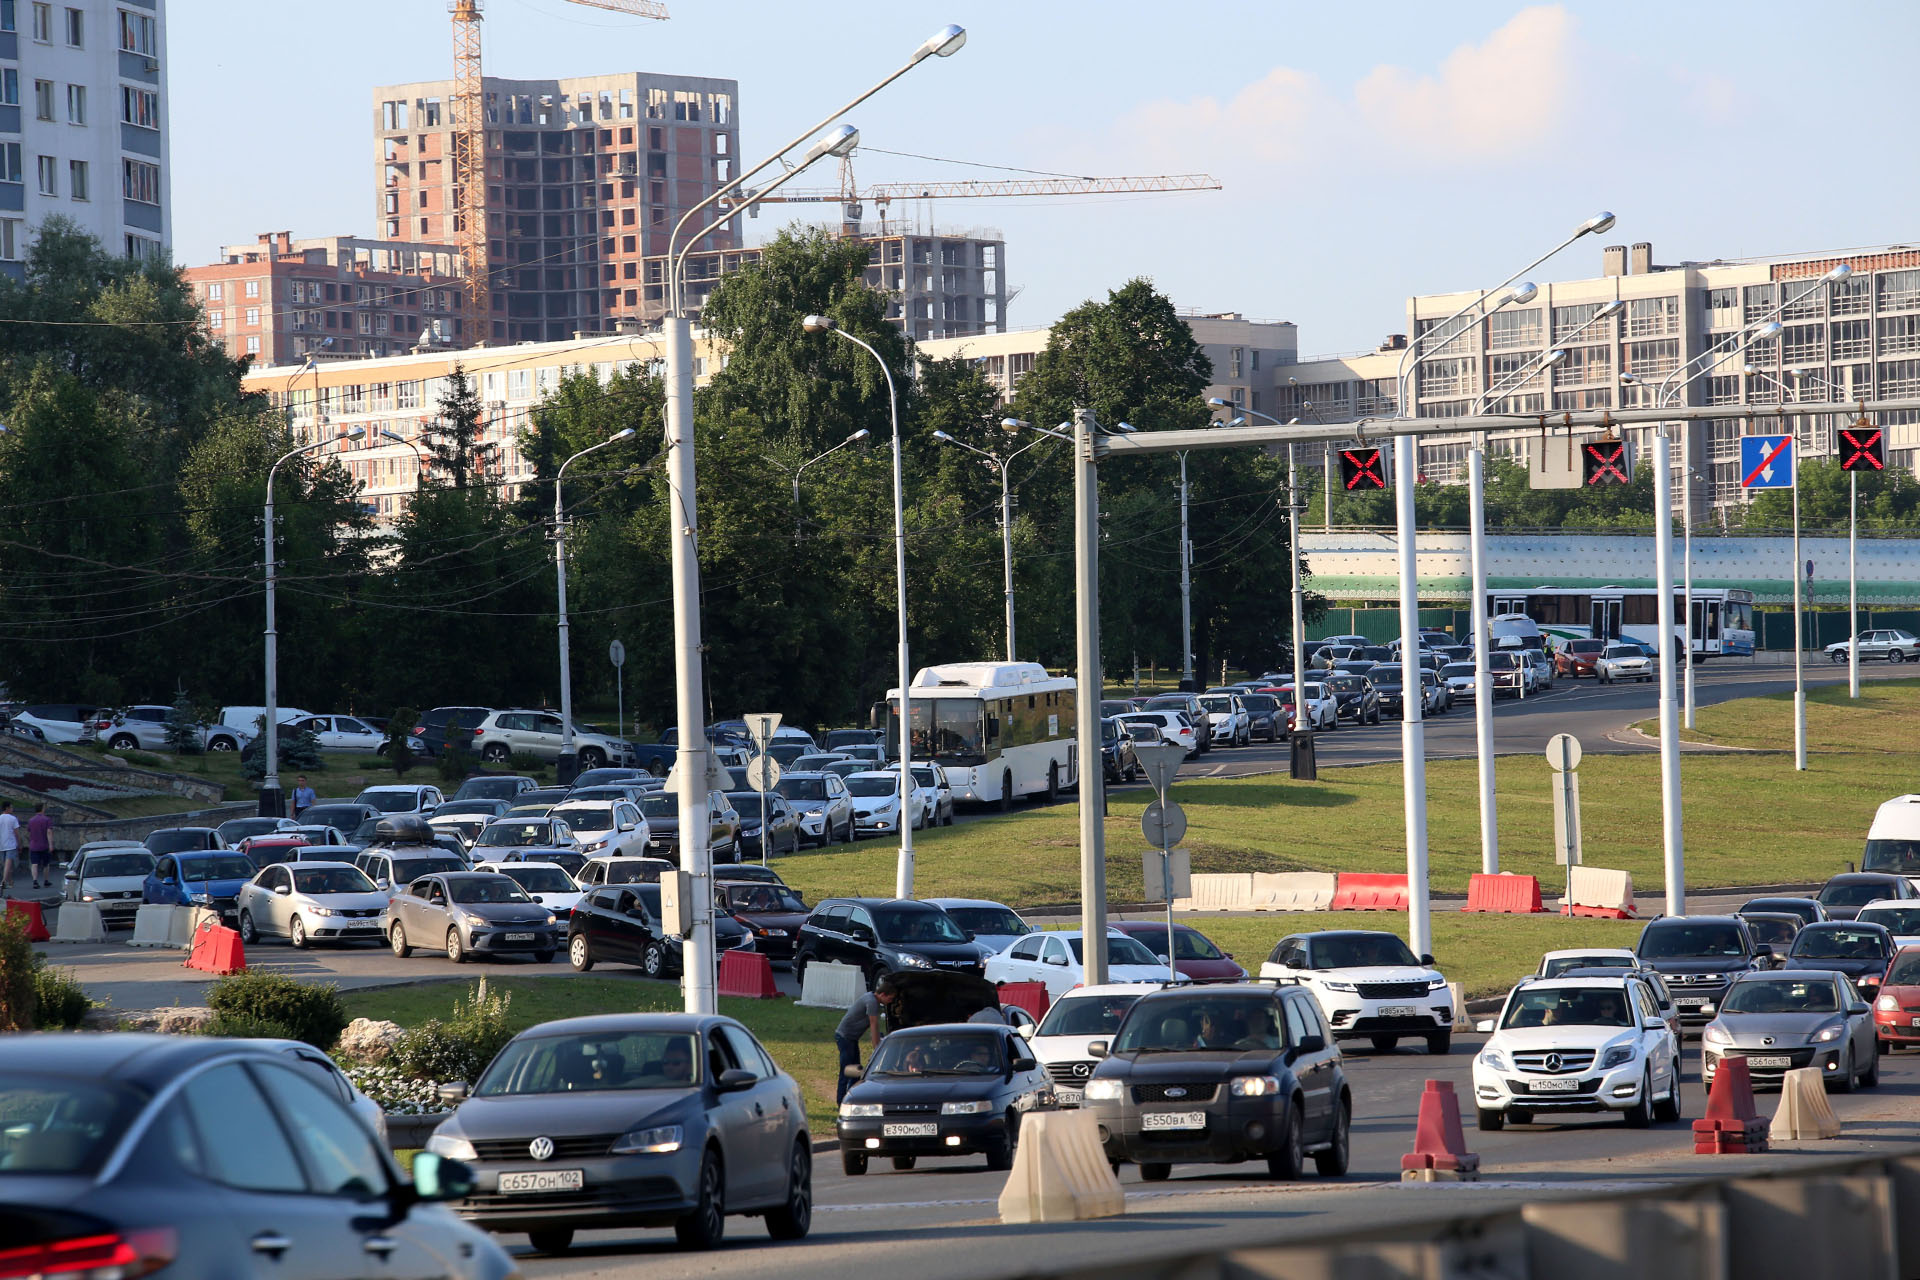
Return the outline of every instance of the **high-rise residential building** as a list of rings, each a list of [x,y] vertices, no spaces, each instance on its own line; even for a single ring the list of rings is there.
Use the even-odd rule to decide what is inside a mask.
[[[491,281],[490,331],[471,340],[497,344],[568,339],[578,331],[606,330],[646,315],[642,265],[647,257],[665,254],[668,233],[682,215],[735,176],[738,150],[737,82],[725,79],[628,73],[546,80],[484,79],[487,238]],[[379,87],[373,91],[377,226],[380,240],[460,244],[463,231],[454,197],[452,80]],[[693,243],[696,252],[737,249],[737,231],[729,227]]]
[[[171,242],[166,116],[165,0],[0,0],[0,270],[17,278],[36,229],[48,216],[63,215],[97,237],[108,251],[139,258],[160,256]]]
[[[294,240],[287,231],[260,235],[254,243],[223,247],[218,262],[186,269],[185,275],[205,309],[210,335],[234,356],[251,356],[257,365],[297,364],[309,355],[331,359],[392,355],[465,346],[460,252],[457,246],[391,242],[342,236]]]

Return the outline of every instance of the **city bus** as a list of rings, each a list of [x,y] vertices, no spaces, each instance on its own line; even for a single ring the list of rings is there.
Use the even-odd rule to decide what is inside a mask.
[[[1615,640],[1623,636],[1658,647],[1657,593],[1653,588],[1612,586],[1570,589],[1546,585],[1530,589],[1498,589],[1488,592],[1489,616],[1522,615],[1532,619],[1545,634],[1562,640],[1595,637]],[[1692,650],[1696,661],[1719,655],[1751,656],[1754,651],[1754,596],[1747,590],[1696,586],[1692,591],[1693,615]],[[1677,620],[1685,617],[1685,592],[1675,590],[1673,616]],[[1676,620],[1673,639],[1682,640],[1681,624]]]
[[[1051,676],[1041,664],[1022,662],[974,662],[924,667],[914,674],[909,694],[914,761],[930,760],[942,769],[956,800],[1009,807],[1019,797],[1033,795],[1056,797],[1062,789],[1076,787],[1080,775],[1076,737],[1076,682],[1072,678]],[[873,707],[874,723],[886,729],[889,755],[898,759],[898,689],[889,689],[887,702]]]

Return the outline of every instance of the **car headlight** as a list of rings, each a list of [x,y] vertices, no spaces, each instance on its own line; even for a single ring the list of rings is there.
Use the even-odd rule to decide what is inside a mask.
[[[1502,1053],[1491,1048],[1482,1051],[1478,1058],[1478,1062],[1494,1071],[1503,1073],[1510,1070],[1509,1065]]]
[[[198,905],[211,905],[213,899],[211,895],[207,893],[194,893],[188,895],[189,902]]]
[[[1428,980],[1429,989],[1437,991],[1448,987],[1448,982],[1444,977],[1436,976]]]
[[[90,903],[95,901],[95,895],[88,893],[83,893],[79,900],[84,903]]]
[[[1281,1086],[1279,1079],[1273,1076],[1240,1076],[1232,1078],[1230,1082],[1230,1095],[1236,1097],[1266,1097],[1275,1096],[1279,1093]]]
[[[332,917],[339,914],[335,909],[318,905],[304,908],[306,913],[319,917]]]
[[[975,1115],[991,1113],[994,1104],[986,1100],[977,1101],[949,1101],[942,1104],[941,1115]]]
[[[1630,1045],[1618,1045],[1607,1050],[1600,1064],[1600,1070],[1606,1070],[1621,1066],[1631,1061],[1634,1055],[1634,1048]]]
[[[1717,1024],[1709,1024],[1703,1032],[1703,1040],[1708,1043],[1727,1045],[1733,1043],[1733,1038],[1727,1030]]]
[[[683,1130],[681,1125],[667,1125],[631,1130],[623,1134],[610,1148],[612,1154],[660,1154],[676,1152],[682,1147]]]
[[[1334,981],[1325,981],[1322,985],[1329,991],[1348,993],[1356,993],[1357,989],[1354,984]]]
[[[870,1118],[880,1118],[884,1112],[881,1104],[873,1103],[848,1103],[842,1102],[839,1107],[839,1114],[841,1119]]]
[[[546,920],[546,924],[551,926],[557,924],[558,918],[554,912],[549,911]]]
[[[1897,1012],[1900,1007],[1898,1000],[1890,993],[1881,995],[1876,1002],[1876,1007],[1882,1011]]]
[[[583,852],[592,853],[604,849],[608,842],[605,838],[598,840],[593,840],[584,842],[581,847]]]
[[[1084,1089],[1083,1098],[1088,1101],[1118,1101],[1122,1096],[1122,1082],[1116,1079],[1094,1079],[1087,1082]]]
[[[430,1137],[426,1145],[426,1150],[446,1158],[470,1162],[477,1159],[477,1154],[471,1142],[464,1138],[436,1134]]]
[[[921,956],[911,953],[900,953],[897,958],[904,967],[917,968],[933,968],[932,962]]]
[[[1839,1039],[1845,1034],[1847,1029],[1845,1023],[1836,1023],[1825,1027],[1816,1032],[1811,1038],[1811,1043],[1830,1043]]]

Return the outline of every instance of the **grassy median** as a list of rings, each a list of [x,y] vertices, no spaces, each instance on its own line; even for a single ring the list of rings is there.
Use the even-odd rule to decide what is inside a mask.
[[[1853,755],[1911,755],[1920,745],[1920,679],[1876,680],[1862,683],[1860,699],[1849,698],[1846,684],[1827,685],[1807,690],[1807,740],[1810,753]],[[1793,696],[1789,691],[1696,708],[1696,729],[1681,731],[1682,740],[1760,751],[1793,751]],[[1650,736],[1659,736],[1658,720],[1652,719],[1634,726]],[[1826,662],[1809,662],[1810,673],[1829,676]],[[1913,777],[1910,766],[1893,776]]]

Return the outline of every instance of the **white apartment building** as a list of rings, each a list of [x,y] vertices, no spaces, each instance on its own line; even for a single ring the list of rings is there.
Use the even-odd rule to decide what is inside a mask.
[[[36,228],[50,215],[65,215],[98,237],[107,251],[140,258],[162,255],[170,243],[165,0],[0,0],[0,270],[18,278]]]
[[[1479,395],[1503,387],[1490,409],[1525,413],[1617,407],[1650,407],[1660,380],[1742,331],[1775,318],[1785,326],[1779,335],[1714,361],[1685,382],[1677,403],[1776,406],[1796,400],[1855,400],[1920,395],[1920,246],[1899,245],[1764,258],[1655,264],[1650,244],[1604,247],[1602,276],[1542,285],[1529,305],[1509,305],[1481,323],[1458,325],[1451,339],[1421,351],[1412,393],[1416,416],[1444,418],[1468,413]],[[1404,339],[1396,335],[1374,353],[1310,360],[1289,371],[1296,381],[1282,390],[1283,417],[1319,415],[1330,422],[1393,414]],[[1675,507],[1690,497],[1697,515],[1747,500],[1737,473],[1741,419],[1690,425],[1694,483],[1683,483],[1680,448],[1673,451]],[[1442,481],[1463,479],[1468,438],[1424,437],[1420,450],[1422,475]],[[1423,335],[1474,300],[1475,291],[1411,298],[1407,332]],[[1880,417],[1888,429],[1889,465],[1915,470],[1920,461],[1920,424],[1911,413]],[[1831,454],[1835,422],[1816,417],[1796,423],[1804,457]],[[1538,427],[1494,435],[1489,449],[1525,462]],[[1842,261],[1853,267],[1852,277],[1786,305]],[[1568,352],[1554,369],[1533,373],[1550,350]],[[1622,313],[1600,320],[1599,311],[1616,298],[1626,303]],[[1624,433],[1644,445],[1647,428]]]

